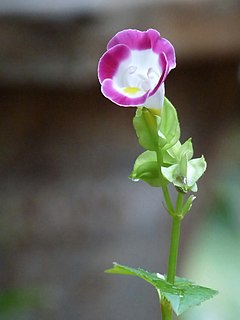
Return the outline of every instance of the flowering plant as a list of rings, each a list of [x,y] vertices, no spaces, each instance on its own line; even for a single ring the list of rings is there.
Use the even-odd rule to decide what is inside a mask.
[[[106,272],[140,277],[154,286],[159,296],[163,320],[171,320],[173,311],[177,316],[192,307],[214,296],[218,292],[212,289],[197,285],[184,278],[180,278],[176,276],[178,250],[181,222],[190,209],[195,198],[192,192],[197,192],[197,182],[205,171],[207,165],[204,157],[193,159],[193,146],[190,138],[181,145],[180,140],[180,128],[176,110],[169,100],[165,97],[164,83],[169,72],[176,66],[175,51],[171,43],[165,39],[155,30],[151,29],[143,31],[128,29],[117,33],[108,43],[106,53],[101,57],[98,67],[98,75],[102,92],[106,97],[119,106],[128,107],[137,107],[136,114],[133,120],[133,124],[140,144],[145,150],[136,160],[131,173],[129,177],[134,181],[142,180],[153,187],[160,187],[163,193],[166,211],[172,218],[172,230],[167,275],[161,275],[157,273],[151,273],[139,268],[132,268],[115,263],[113,268],[106,270]],[[175,186],[177,194],[176,203],[173,203],[168,187],[171,182]]]

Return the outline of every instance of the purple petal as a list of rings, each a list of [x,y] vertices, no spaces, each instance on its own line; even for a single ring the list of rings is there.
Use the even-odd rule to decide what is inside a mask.
[[[138,30],[132,29],[127,29],[117,33],[109,42],[107,46],[108,50],[113,47],[119,44],[123,44],[129,47],[130,49],[135,50],[141,50],[150,49],[151,47],[151,40],[148,36],[147,32],[143,32]]]
[[[115,103],[121,106],[126,106],[124,107],[133,106],[138,106],[143,105],[147,98],[149,94],[149,91],[148,91],[141,96],[137,97],[129,97],[116,90],[113,85],[113,80],[109,79],[105,79],[102,84],[101,90],[102,90],[103,95]]]
[[[169,69],[169,71],[174,68],[176,67],[176,61],[175,52],[174,48],[169,41],[163,38],[162,38],[156,42],[153,47],[153,51],[158,54],[162,53],[161,52],[165,53],[165,54],[167,58]]]
[[[169,67],[169,71],[174,68],[176,67],[176,62],[175,51],[173,46],[169,41],[164,38],[161,37],[159,32],[153,29],[149,29],[145,32],[147,32],[148,36],[151,40],[151,47],[153,51],[157,54],[159,54],[163,52],[166,55]]]
[[[169,70],[170,70],[176,67],[176,63],[175,52],[174,48],[170,42],[164,38],[161,37],[159,32],[153,29],[149,29],[146,31],[141,31],[133,29],[128,29],[119,32],[110,40],[107,46],[107,50],[117,45],[122,44],[126,45],[128,47],[133,50],[141,50],[152,49],[155,53],[160,54],[162,51],[166,54],[169,66]]]
[[[116,45],[116,46],[107,51],[101,58],[98,65],[98,75],[100,83],[101,83],[106,79],[112,79],[115,74],[117,71],[118,67],[121,62],[129,57],[131,53],[130,49],[127,46],[123,45]]]

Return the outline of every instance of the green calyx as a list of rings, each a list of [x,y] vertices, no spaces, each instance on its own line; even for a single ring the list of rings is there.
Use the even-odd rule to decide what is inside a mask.
[[[170,102],[165,97],[163,108],[160,115],[156,114],[153,110],[145,108],[145,107],[137,109],[136,114],[133,120],[133,124],[140,144],[144,149],[152,151],[156,151],[160,148],[166,150],[173,146],[178,140],[180,136],[180,129],[176,110]]]
[[[140,144],[146,151],[141,154],[136,160],[132,171],[129,177],[134,181],[142,180],[154,187],[162,187],[163,183],[171,183],[180,191],[184,193],[197,191],[197,181],[202,176],[206,169],[207,164],[203,156],[201,158],[193,159],[193,148],[191,138],[181,145],[179,140],[180,136],[180,128],[176,110],[172,104],[165,98],[163,107],[159,115],[155,113],[151,110],[146,108],[138,108],[135,116],[133,122]]]

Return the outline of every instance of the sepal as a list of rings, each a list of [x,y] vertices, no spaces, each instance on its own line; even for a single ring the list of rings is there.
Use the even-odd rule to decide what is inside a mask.
[[[166,150],[170,148],[174,145],[176,144],[180,137],[180,128],[177,114],[176,110],[169,100],[165,97],[164,99],[164,103],[161,116],[161,121],[158,129],[158,133],[159,139],[158,144],[159,148],[164,148],[162,149]]]
[[[144,149],[152,151],[156,151],[158,148],[158,127],[160,123],[161,119],[160,116],[159,116],[154,113],[149,109],[148,109],[144,107],[142,108],[137,108],[135,116],[133,119],[133,123],[139,142],[139,143]]]
[[[170,148],[178,142],[180,135],[180,128],[176,111],[172,104],[164,97],[164,105],[159,115],[154,110],[148,109],[144,107],[137,108],[133,123],[140,145],[147,150],[159,152],[159,150],[166,150]]]
[[[158,164],[156,152],[152,151],[146,151],[140,155],[136,160],[134,165],[133,170],[130,175],[129,178],[134,181],[138,181],[140,180],[144,181],[150,185],[154,187],[158,187],[162,186],[162,182],[163,178],[160,174],[160,169]]]

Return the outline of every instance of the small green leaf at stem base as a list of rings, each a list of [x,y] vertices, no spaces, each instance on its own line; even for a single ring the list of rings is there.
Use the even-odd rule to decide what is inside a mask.
[[[151,273],[140,268],[133,268],[114,263],[114,267],[105,271],[107,273],[127,275],[131,275],[136,276],[146,281],[152,285],[157,291],[162,300],[164,297],[171,305],[172,308],[176,315],[178,316],[192,307],[196,306],[207,300],[211,298],[218,293],[217,291],[209,288],[197,285],[190,281],[184,278],[175,277],[174,285],[166,281],[166,276],[155,273]]]

